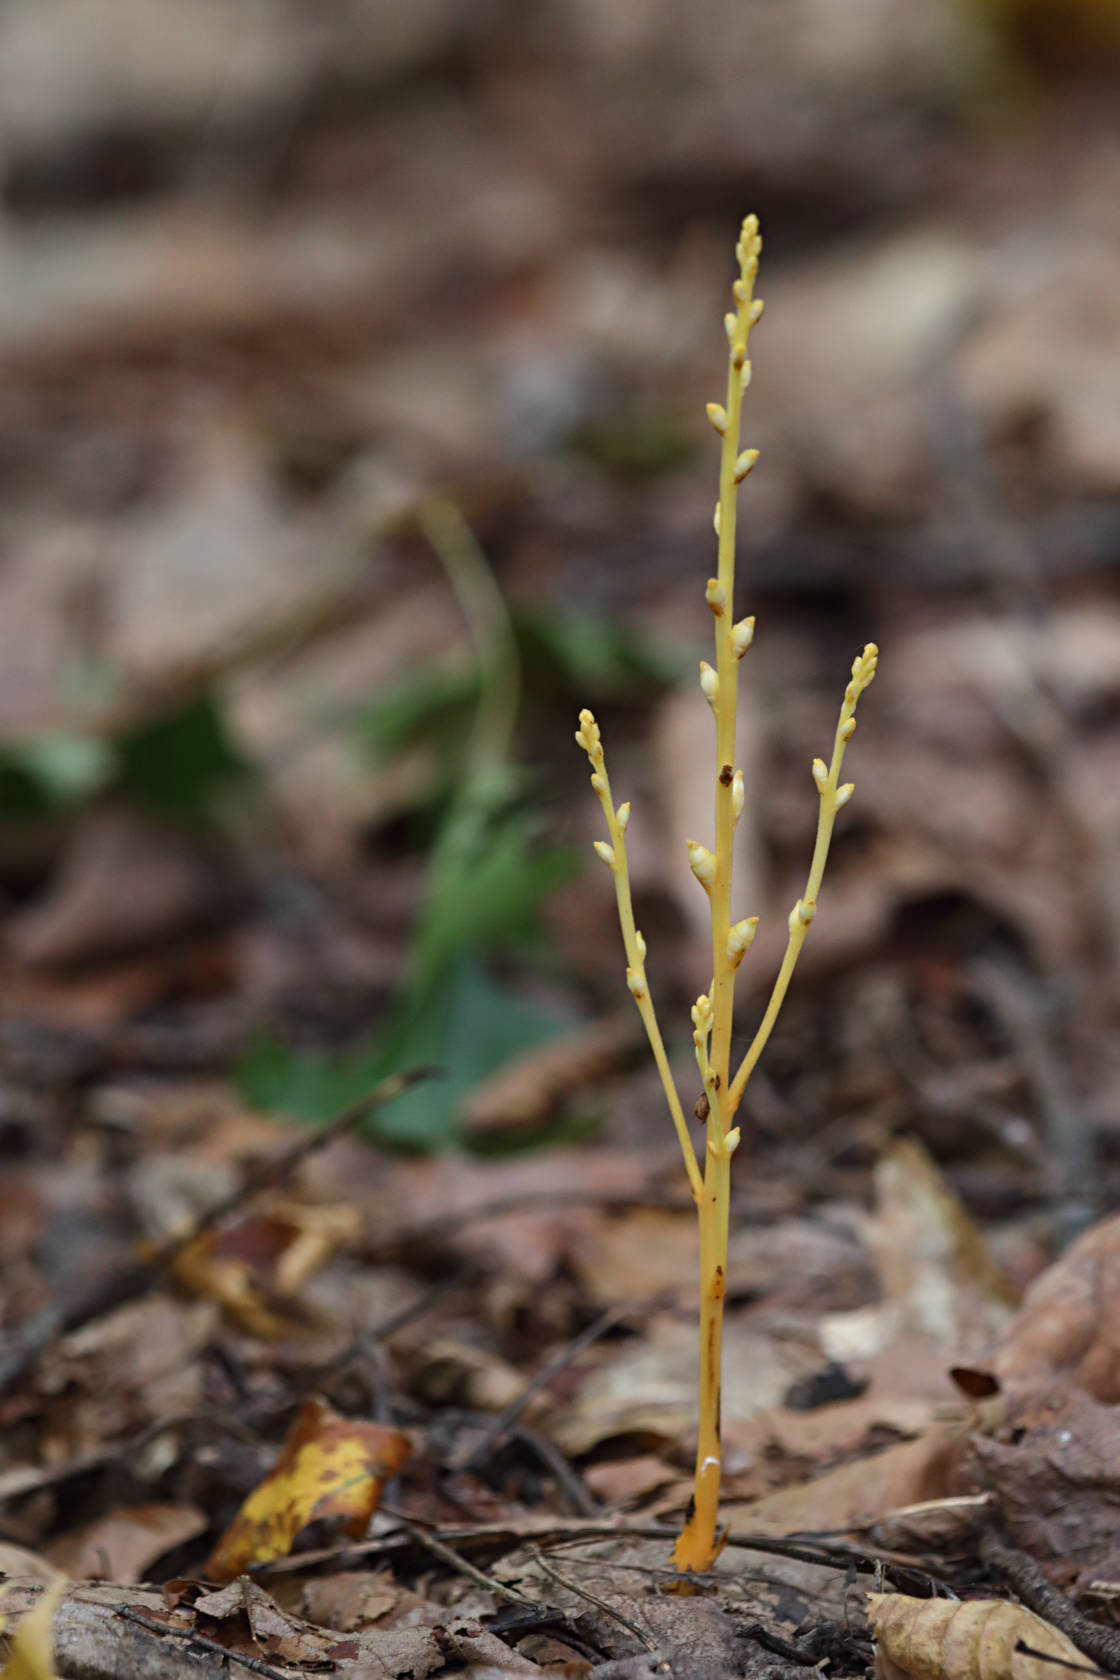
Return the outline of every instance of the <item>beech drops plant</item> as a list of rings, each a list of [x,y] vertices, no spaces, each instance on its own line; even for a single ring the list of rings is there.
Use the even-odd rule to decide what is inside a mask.
[[[706,415],[721,440],[720,490],[714,521],[718,542],[718,571],[704,591],[714,620],[715,664],[700,662],[700,688],[715,718],[714,846],[688,841],[689,867],[709,899],[712,933],[712,982],[692,1007],[693,1039],[707,1113],[703,1164],[698,1160],[666,1054],[646,975],[646,943],[634,920],[626,852],[630,803],[614,804],[598,723],[589,709],[581,711],[576,739],[591,760],[591,784],[603,807],[609,839],[595,842],[596,852],[613,875],[627,964],[627,982],[643,1021],[681,1147],[699,1221],[701,1287],[698,1438],[694,1492],[672,1559],[680,1570],[701,1571],[710,1567],[724,1544],[717,1525],[721,1471],[720,1384],[731,1162],[741,1137],[733,1121],[747,1083],[772,1030],[814,916],[837,811],[852,797],[853,784],[839,782],[843,756],[856,727],[856,704],[876,673],[878,649],[869,643],[853,663],[836,730],[830,763],[815,758],[811,771],[820,799],[817,838],[805,889],[788,916],[788,945],[763,1017],[746,1054],[733,1074],[730,1063],[735,974],[756,933],[757,915],[732,920],[732,838],[744,804],[743,774],[734,764],[739,663],[752,643],[755,618],[733,619],[738,488],[756,465],[758,450],[739,448],[742,399],[750,381],[749,336],[764,308],[753,292],[762,244],[755,215],[744,220],[736,249],[740,275],[733,285],[734,310],[725,316],[729,353],[726,403],[709,403]]]

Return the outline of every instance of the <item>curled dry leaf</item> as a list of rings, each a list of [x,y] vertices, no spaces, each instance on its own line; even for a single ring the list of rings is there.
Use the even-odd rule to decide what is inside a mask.
[[[1098,1672],[1064,1634],[1023,1607],[1001,1600],[956,1601],[940,1599],[920,1599],[898,1594],[868,1594],[868,1617],[876,1643],[876,1680],[1051,1680],[1068,1669]]]
[[[203,1570],[208,1579],[231,1580],[252,1565],[287,1555],[300,1531],[313,1521],[330,1517],[342,1518],[345,1533],[353,1538],[363,1534],[378,1505],[386,1482],[396,1473],[410,1452],[410,1442],[403,1433],[372,1423],[345,1419],[320,1400],[306,1401],[271,1473],[248,1497]]]

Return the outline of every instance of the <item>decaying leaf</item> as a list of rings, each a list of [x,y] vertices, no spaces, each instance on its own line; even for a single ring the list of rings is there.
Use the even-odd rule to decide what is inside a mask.
[[[0,1680],[56,1680],[51,1631],[51,1622],[63,1594],[63,1584],[58,1581],[44,1589],[36,1606],[22,1617],[11,1636],[7,1660],[0,1675]],[[0,1630],[8,1619],[0,1614]]]
[[[888,1512],[871,1527],[871,1535],[876,1545],[892,1550],[919,1553],[930,1551],[942,1553],[966,1550],[972,1545],[994,1506],[990,1495],[980,1494],[936,1499],[908,1505]]]
[[[302,1285],[339,1250],[355,1243],[361,1228],[360,1210],[350,1205],[325,1206],[307,1205],[284,1197],[262,1198],[253,1214],[235,1225],[205,1232],[180,1254],[175,1262],[176,1277],[195,1294],[220,1303],[246,1329],[265,1340],[277,1340],[292,1332],[307,1315],[297,1297]]]
[[[410,1442],[403,1433],[374,1423],[345,1419],[320,1400],[306,1401],[270,1475],[250,1494],[208,1561],[204,1573],[216,1581],[232,1579],[252,1565],[287,1555],[300,1531],[313,1521],[330,1517],[342,1518],[345,1533],[353,1538],[362,1535],[379,1503],[385,1482],[395,1474],[410,1453]]]
[[[876,1674],[879,1680],[1055,1680],[1055,1676],[1075,1670],[1098,1672],[1064,1634],[1023,1607],[1001,1600],[970,1600],[920,1599],[898,1594],[868,1594],[869,1621],[876,1641]]]

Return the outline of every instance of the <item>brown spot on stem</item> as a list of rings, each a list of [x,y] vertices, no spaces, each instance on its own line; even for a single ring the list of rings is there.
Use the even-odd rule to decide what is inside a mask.
[[[719,781],[721,785],[725,787],[730,786],[733,779],[733,768],[729,763],[722,766],[719,775]]]
[[[706,1093],[702,1093],[695,1103],[693,1112],[695,1119],[699,1122],[706,1122],[709,1116],[710,1110],[709,1100]]]
[[[722,1265],[717,1265],[714,1273],[711,1294],[713,1300],[723,1300],[725,1293],[725,1273]]]

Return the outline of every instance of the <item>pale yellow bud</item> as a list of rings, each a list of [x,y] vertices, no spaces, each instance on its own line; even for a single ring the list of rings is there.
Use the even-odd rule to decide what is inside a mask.
[[[719,403],[709,402],[706,406],[707,417],[713,428],[721,437],[725,435],[728,424],[728,416],[726,411]]]
[[[849,717],[839,727],[838,734],[841,741],[846,743],[850,740],[855,731],[856,725],[856,721],[854,717]]]
[[[691,1010],[691,1017],[695,1028],[701,1039],[707,1036],[712,1024],[712,1012],[710,1000],[707,994],[700,994]]]
[[[735,301],[740,304],[746,303],[751,291],[742,278],[734,282],[732,290]],[[737,254],[742,261],[742,247],[737,245]]]
[[[761,317],[764,310],[764,303],[762,299],[757,299],[752,302],[748,315],[748,322],[752,327]]]
[[[613,847],[605,841],[597,840],[594,844],[594,849],[602,861],[613,871],[615,866],[615,855]]]
[[[724,1153],[729,1158],[735,1151],[739,1145],[741,1133],[739,1127],[735,1127],[726,1134],[724,1141]]]
[[[714,713],[718,705],[719,695],[719,677],[715,669],[705,661],[701,661],[700,666],[700,685],[707,700]]]
[[[729,341],[733,342],[738,329],[738,323],[737,314],[730,312],[724,316],[724,325]]]
[[[836,792],[835,805],[837,809],[845,805],[850,799],[854,791],[854,783],[850,782],[839,787]]]
[[[716,860],[709,849],[693,840],[686,843],[690,866],[695,877],[706,890],[710,890],[715,880],[716,872]]]
[[[714,509],[713,518],[713,527],[717,537],[720,533],[721,525],[721,511],[720,504],[717,503]]]
[[[731,364],[737,370],[742,370],[744,376],[743,381],[744,387],[750,383],[750,365],[746,359],[746,344],[740,341],[733,345],[731,351]]]
[[[752,616],[737,622],[732,626],[731,637],[732,651],[736,659],[741,659],[750,646],[753,639],[756,618]]]
[[[737,823],[744,807],[745,795],[743,772],[739,769],[735,771],[732,781],[731,792],[733,819]]]
[[[637,930],[635,932],[635,943],[640,957],[644,962],[647,952],[647,946],[643,934]]]
[[[636,1002],[642,1002],[648,995],[648,987],[644,973],[627,968],[627,984]]]
[[[719,618],[723,615],[727,602],[727,596],[726,591],[716,578],[710,578],[707,583],[705,597],[715,617]]]
[[[753,469],[759,457],[759,451],[753,448],[742,451],[737,458],[734,467],[734,480],[736,484],[741,484]]]
[[[814,782],[819,792],[823,793],[827,785],[829,772],[822,758],[814,758],[812,765],[812,774]]]
[[[807,903],[799,899],[790,914],[789,921],[789,929],[791,933],[795,933],[809,926],[816,913],[816,905],[812,902]]]
[[[590,779],[593,790],[598,794],[603,794],[606,790],[606,784],[603,777],[597,772],[593,772]]]
[[[737,969],[745,953],[753,941],[757,930],[759,918],[755,916],[737,922],[730,928],[726,946],[726,955],[733,969]]]
[[[620,830],[625,833],[630,820],[631,810],[630,802],[625,802],[618,809],[616,816]]]

